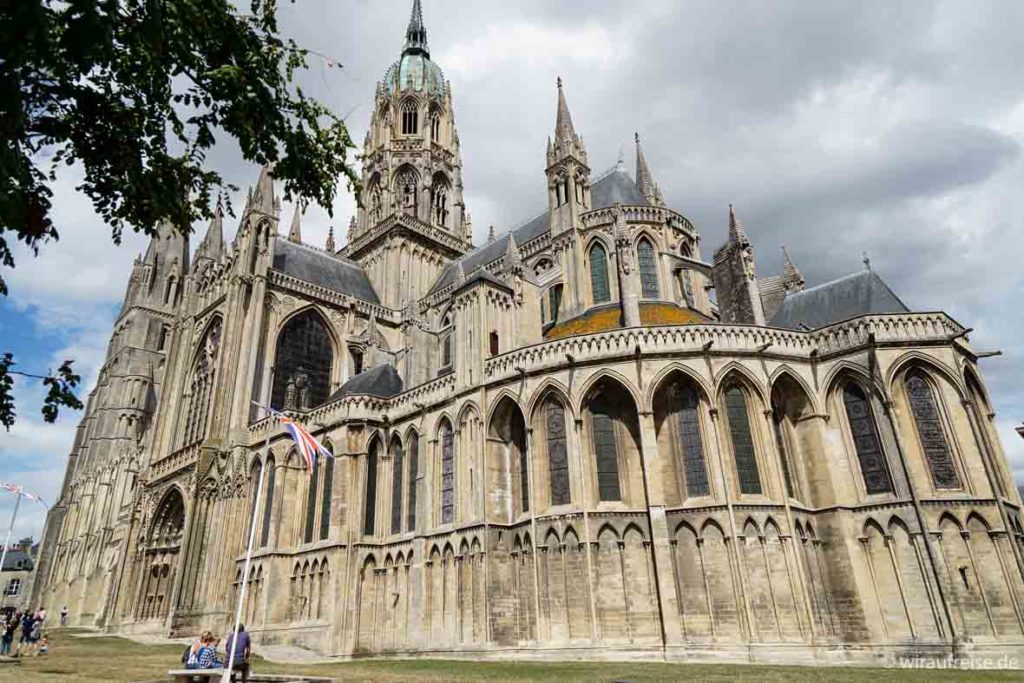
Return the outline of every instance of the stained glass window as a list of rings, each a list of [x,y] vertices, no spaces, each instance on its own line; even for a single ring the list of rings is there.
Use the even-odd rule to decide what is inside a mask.
[[[655,299],[660,296],[656,259],[654,249],[651,243],[646,239],[641,239],[637,245],[637,259],[641,282],[642,290],[642,298]]]
[[[590,264],[591,284],[594,302],[597,303],[605,302],[610,300],[610,291],[609,287],[607,254],[605,249],[602,244],[596,242],[590,251]]]
[[[374,440],[367,455],[366,468],[366,492],[364,504],[364,520],[363,531],[364,535],[373,535],[375,531],[376,496],[377,478],[378,441]]]
[[[570,490],[566,438],[565,413],[563,405],[558,401],[551,399],[546,403],[545,416],[548,460],[551,500],[552,505],[566,504],[570,502]]]
[[[954,465],[951,451],[939,413],[932,387],[919,371],[908,375],[906,382],[907,393],[923,451],[936,488],[955,489],[962,487]]]
[[[843,399],[847,417],[867,494],[875,494],[892,492],[893,488],[869,399],[857,384],[851,382],[846,384],[843,390]]]
[[[186,396],[187,404],[182,445],[188,445],[200,440],[206,435],[212,397],[212,391],[218,365],[219,347],[221,332],[221,321],[219,317],[211,323],[200,344],[194,363],[189,382],[188,392]]]
[[[612,406],[603,397],[599,397],[592,402],[591,409],[593,446],[596,460],[599,495],[600,501],[614,501],[621,500],[618,457],[618,446]]]
[[[454,512],[454,468],[453,435],[450,425],[445,423],[441,431],[441,447],[442,451],[441,464],[441,524],[453,522]]]
[[[677,413],[685,483],[688,496],[707,496],[710,492],[699,420],[699,396],[692,387],[684,386],[678,388],[674,395]]]
[[[725,396],[728,421],[739,480],[741,494],[762,494],[762,489],[753,442],[746,401],[744,393],[739,387],[734,386],[727,391]]]
[[[329,537],[330,525],[332,489],[333,481],[333,458],[325,458],[321,461],[323,469],[322,475],[323,479],[321,506],[320,529],[319,539],[325,540]]]
[[[416,502],[418,467],[418,434],[412,433],[409,439],[408,450],[409,460],[408,471],[409,469],[407,488],[408,486],[407,514],[406,527],[406,531],[414,531],[416,527]]]
[[[321,316],[313,310],[308,310],[289,321],[279,335],[274,368],[274,381],[270,404],[276,409],[309,410],[323,403],[329,396],[330,380],[333,352],[329,334]]]
[[[417,133],[418,129],[418,112],[415,102],[411,101],[406,101],[402,106],[402,135],[413,135]]]
[[[549,302],[550,320],[553,322],[557,321],[562,295],[562,285],[555,285],[548,290]]]
[[[403,484],[404,468],[404,452],[400,442],[396,438],[392,443],[391,451],[393,468],[392,495],[391,524],[391,534],[397,534],[401,532],[402,518],[402,498],[404,490]]]

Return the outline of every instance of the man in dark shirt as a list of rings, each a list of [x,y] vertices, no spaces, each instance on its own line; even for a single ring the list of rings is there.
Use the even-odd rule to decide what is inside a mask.
[[[232,651],[234,651],[234,659],[233,670],[240,672],[242,683],[247,683],[249,674],[249,659],[251,651],[251,642],[249,634],[245,631],[243,623],[238,625],[237,640],[232,633],[228,635],[225,648],[226,653],[225,662],[230,661]]]

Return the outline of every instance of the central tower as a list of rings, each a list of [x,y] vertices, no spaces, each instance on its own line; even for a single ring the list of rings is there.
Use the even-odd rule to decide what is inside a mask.
[[[400,308],[423,297],[447,264],[471,249],[471,224],[463,202],[462,166],[457,132],[455,126],[450,85],[444,79],[441,70],[431,59],[419,0],[414,0],[404,48],[398,61],[390,66],[376,90],[374,109],[364,143],[363,181],[363,205],[350,229],[349,240],[342,254],[362,264],[385,307]]]

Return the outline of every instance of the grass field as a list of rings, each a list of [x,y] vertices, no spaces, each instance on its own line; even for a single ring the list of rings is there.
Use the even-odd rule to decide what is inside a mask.
[[[253,667],[254,672],[290,672],[332,677],[339,681],[429,682],[438,681],[579,681],[594,682],[619,680],[640,682],[669,681],[813,682],[834,681],[845,683],[864,681],[875,683],[914,681],[1024,681],[1024,671],[910,671],[894,669],[832,668],[650,663],[524,662],[474,662],[439,660],[390,660],[291,666],[285,664],[267,663],[257,659]],[[0,679],[20,683],[40,681],[60,682],[157,680],[165,677],[167,669],[180,668],[180,657],[183,647],[178,645],[144,645],[116,637],[73,638],[73,631],[56,630],[51,632],[51,653],[42,657],[25,658],[20,665],[0,665]]]

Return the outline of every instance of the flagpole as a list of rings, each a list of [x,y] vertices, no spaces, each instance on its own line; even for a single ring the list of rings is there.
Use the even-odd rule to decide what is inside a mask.
[[[269,446],[272,425],[268,422],[258,486],[250,524],[249,536],[238,601],[233,626],[231,638],[231,650],[228,654],[228,662],[222,677],[222,683],[230,683],[237,647],[238,631],[245,599],[254,546],[257,527],[257,520],[260,516],[262,498],[264,493],[266,460]],[[271,413],[263,406],[266,411],[269,418]]]
[[[2,552],[0,552],[0,572],[2,572],[15,522],[22,497],[20,486],[16,492],[16,502],[12,514],[11,519],[3,546]],[[0,607],[6,606],[7,588],[5,584],[2,589],[2,597],[0,597]]]

